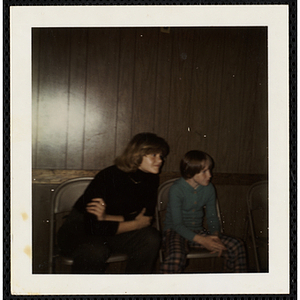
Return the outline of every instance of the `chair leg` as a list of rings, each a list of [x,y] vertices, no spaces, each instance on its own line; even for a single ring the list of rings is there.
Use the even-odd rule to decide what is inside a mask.
[[[257,248],[255,239],[255,235],[254,231],[253,224],[251,216],[249,216],[250,227],[252,240],[253,247],[255,259],[256,266],[257,272],[260,272],[259,260],[258,259]]]

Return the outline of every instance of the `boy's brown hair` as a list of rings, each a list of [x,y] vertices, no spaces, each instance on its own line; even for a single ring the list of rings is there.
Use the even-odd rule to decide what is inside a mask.
[[[180,168],[181,176],[185,179],[189,179],[193,177],[195,175],[199,173],[208,165],[208,168],[211,169],[213,168],[213,161],[211,157],[206,153],[202,151],[196,150],[191,150],[185,154],[180,163]]]

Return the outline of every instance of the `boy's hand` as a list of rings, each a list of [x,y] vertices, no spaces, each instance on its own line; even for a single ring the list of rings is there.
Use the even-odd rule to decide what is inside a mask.
[[[211,235],[205,236],[196,235],[194,239],[196,242],[204,246],[205,248],[213,253],[218,253],[219,258],[222,254],[222,251],[225,251],[226,249],[226,248],[221,241],[218,236]]]
[[[213,253],[218,253],[219,255],[218,254],[219,258],[222,254],[222,251],[226,250],[226,248],[221,241],[218,236],[216,236],[210,235],[205,237],[205,242],[201,244],[206,248]]]
[[[105,220],[106,213],[105,215],[106,204],[102,198],[95,198],[91,200],[93,201],[89,203],[88,203],[86,208],[87,212],[96,215],[98,221],[102,221]]]

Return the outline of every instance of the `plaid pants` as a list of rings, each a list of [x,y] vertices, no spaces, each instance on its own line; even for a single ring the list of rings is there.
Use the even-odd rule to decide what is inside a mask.
[[[168,228],[163,234],[163,238],[164,260],[160,267],[160,273],[168,274],[175,273],[182,273],[185,269],[187,260],[186,256],[189,252],[190,247],[197,248],[204,248],[203,246],[197,243],[188,241],[176,232]],[[246,272],[246,255],[244,246],[242,241],[238,240],[238,239],[223,235],[218,236],[222,242],[227,249],[227,251],[222,251],[222,257],[224,257],[224,272],[235,272],[237,273]],[[205,231],[198,232],[196,233],[206,236],[208,233]]]

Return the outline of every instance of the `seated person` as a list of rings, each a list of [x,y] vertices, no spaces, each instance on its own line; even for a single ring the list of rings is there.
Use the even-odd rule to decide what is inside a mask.
[[[105,272],[105,262],[112,253],[122,253],[128,255],[126,273],[151,273],[154,266],[161,243],[161,235],[151,224],[155,209],[157,198],[157,190],[159,183],[159,174],[164,159],[169,151],[169,146],[163,138],[151,133],[140,133],[132,138],[122,155],[115,159],[115,164],[99,172],[76,203],[58,233],[58,243],[63,253],[73,257],[72,273],[79,274],[96,274]]]
[[[165,250],[165,257],[160,269],[160,273],[181,273],[185,270],[186,264],[186,257],[190,247],[205,248],[212,252],[215,252],[224,257],[224,272],[246,272],[246,259],[245,250],[242,242],[237,239],[220,234],[220,224],[217,213],[216,206],[216,196],[214,187],[210,181],[213,162],[210,156],[202,151],[193,150],[186,153],[180,163],[181,178],[174,182],[170,189],[169,197],[163,234],[163,246]],[[203,227],[204,205],[205,206],[208,231]]]

